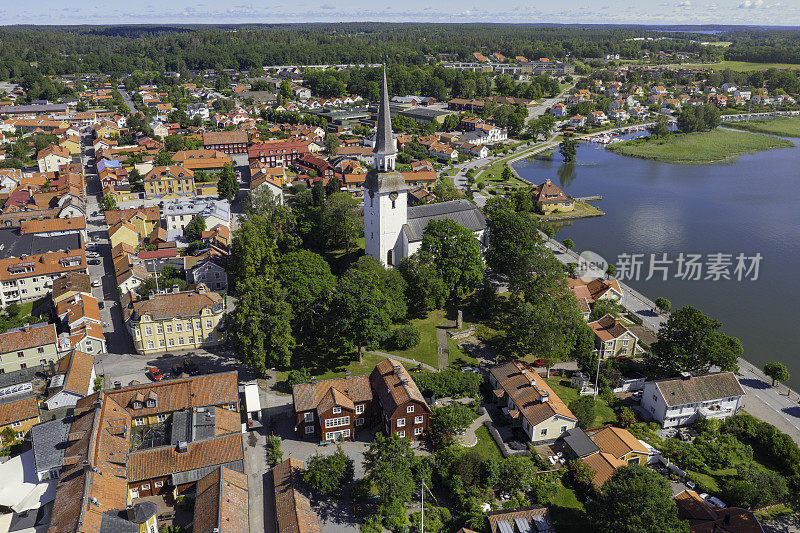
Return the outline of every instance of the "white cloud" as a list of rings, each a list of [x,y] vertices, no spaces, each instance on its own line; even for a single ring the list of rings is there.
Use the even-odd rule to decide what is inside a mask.
[[[675,5],[678,7],[690,7],[692,4],[693,3],[689,0],[686,0],[679,2]]]

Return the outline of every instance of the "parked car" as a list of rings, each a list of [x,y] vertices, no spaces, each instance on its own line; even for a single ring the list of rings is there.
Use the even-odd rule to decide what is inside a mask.
[[[535,367],[543,367],[546,365],[546,361],[543,359],[537,359],[532,362],[532,366]]]
[[[101,263],[100,259],[98,258],[92,258],[94,259],[90,259],[87,261],[89,265],[100,265]]]
[[[98,305],[99,309],[104,309],[104,303],[101,299],[99,302],[98,300]]]
[[[159,382],[163,380],[163,376],[159,369],[155,367],[151,367],[149,371],[150,376],[153,381]]]
[[[630,398],[634,401],[640,401],[642,398],[642,391],[637,391],[633,393]]]
[[[97,279],[91,282],[91,286],[94,287],[100,287],[102,284],[101,280]]]
[[[100,255],[98,252],[94,251],[90,251],[88,252],[87,253],[87,257],[93,258],[97,258],[101,256]]]

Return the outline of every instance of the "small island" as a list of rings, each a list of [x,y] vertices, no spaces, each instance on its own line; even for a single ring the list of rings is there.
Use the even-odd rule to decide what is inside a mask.
[[[621,155],[677,164],[710,164],[730,161],[741,155],[782,147],[794,147],[793,143],[785,139],[747,132],[719,128],[722,122],[719,109],[712,102],[702,105],[685,108],[677,117],[677,132],[670,131],[666,116],[660,116],[648,128],[650,135],[628,141],[608,145],[608,150]]]
[[[744,130],[749,132],[773,135],[787,137],[800,138],[800,117],[783,117],[785,118],[763,119],[753,120],[746,122],[738,122],[726,123],[726,127]]]
[[[659,138],[649,136],[609,145],[608,150],[621,155],[678,164],[710,164],[728,161],[742,155],[775,148],[795,146],[792,142],[781,138],[716,128],[710,131],[674,134]]]

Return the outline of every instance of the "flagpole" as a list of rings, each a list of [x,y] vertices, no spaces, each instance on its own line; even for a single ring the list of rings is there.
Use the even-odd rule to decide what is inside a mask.
[[[420,482],[422,483],[421,492],[421,501],[422,507],[421,514],[421,518],[420,533],[424,533],[424,490],[425,488],[424,483],[424,479]]]

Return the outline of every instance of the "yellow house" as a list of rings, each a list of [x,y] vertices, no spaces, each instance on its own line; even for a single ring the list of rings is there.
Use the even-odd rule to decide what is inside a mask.
[[[0,438],[3,444],[7,445],[22,439],[28,435],[30,428],[39,423],[39,418],[38,403],[35,396],[30,394],[15,400],[13,396],[4,403],[0,404]],[[6,436],[12,436],[10,440],[6,440]]]
[[[59,140],[59,145],[67,149],[71,155],[81,155],[81,148],[80,137],[71,135],[63,138]]]
[[[108,230],[109,237],[112,249],[118,245],[124,243],[134,248],[138,247],[139,243],[139,233],[134,225],[121,219]]]
[[[218,196],[218,181],[212,182],[197,182],[195,185],[195,192],[196,196]]]
[[[596,321],[587,324],[593,330],[595,337],[595,345],[601,352],[602,358],[613,357],[630,357],[635,355],[638,337],[611,315],[607,314]]]
[[[606,426],[597,432],[590,435],[590,439],[595,443],[602,452],[610,454],[619,460],[623,461],[627,464],[633,464],[646,465],[651,453],[642,443],[628,431],[624,429],[610,426]]]
[[[106,186],[103,190],[103,196],[107,195],[113,197],[118,205],[120,202],[132,202],[140,200],[140,193],[131,190],[129,185],[126,186],[120,186],[116,187],[112,186]]]
[[[651,454],[647,447],[629,432],[625,429],[609,426],[605,426],[584,432],[580,427],[569,431],[564,438],[568,458],[584,463],[591,468],[594,473],[592,482],[597,489],[601,490],[606,481],[612,476],[617,468],[633,464],[646,465]]]
[[[548,179],[540,185],[533,188],[533,202],[541,213],[548,214],[555,212],[568,212],[574,210],[574,200],[566,195],[561,189],[551,182],[552,181]]]
[[[147,173],[143,181],[146,199],[152,199],[157,198],[162,199],[166,199],[195,196],[195,183],[192,171],[181,166],[163,166],[161,167],[155,167]]]
[[[45,365],[58,360],[57,335],[55,324],[33,324],[10,330],[0,335],[0,373],[12,372],[23,369],[36,367],[40,365]]]
[[[194,291],[172,292],[151,295],[147,300],[135,300],[132,292],[123,296],[122,306],[126,324],[138,353],[149,354],[179,351],[222,344],[226,341],[223,327],[224,304],[222,295],[208,290],[205,285],[199,284]]]

